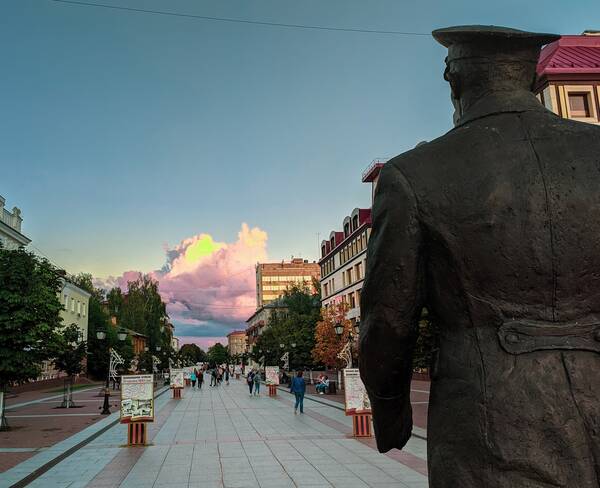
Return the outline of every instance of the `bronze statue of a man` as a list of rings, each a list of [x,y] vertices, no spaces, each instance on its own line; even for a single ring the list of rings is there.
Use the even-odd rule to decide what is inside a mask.
[[[390,160],[382,170],[373,207],[373,225],[361,302],[360,369],[372,403],[375,431],[380,452],[403,447],[411,435],[412,424],[410,400],[411,364],[419,316],[425,305],[440,327],[439,349],[433,366],[428,427],[428,462],[431,488],[588,488],[600,486],[600,127],[562,119],[545,109],[532,93],[540,47],[559,37],[488,26],[466,26],[433,31],[434,38],[449,49],[445,77],[450,83],[456,111],[455,127],[445,135]]]

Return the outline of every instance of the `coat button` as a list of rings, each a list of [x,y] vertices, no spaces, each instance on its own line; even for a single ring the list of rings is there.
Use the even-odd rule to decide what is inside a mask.
[[[507,343],[511,344],[515,344],[519,342],[519,340],[520,340],[518,335],[514,333],[508,333],[510,334],[506,334],[505,339]]]
[[[600,342],[600,329],[597,329],[594,334],[594,338],[596,341]]]

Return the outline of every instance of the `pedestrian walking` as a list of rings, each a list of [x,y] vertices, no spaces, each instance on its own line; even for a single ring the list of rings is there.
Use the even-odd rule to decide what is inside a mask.
[[[217,386],[217,375],[216,368],[213,368],[211,372],[211,382],[210,386]]]
[[[262,379],[261,373],[259,369],[254,376],[253,380],[254,382],[254,394],[255,396],[259,396],[260,392],[260,386]]]
[[[229,368],[226,368],[225,373],[225,379],[226,385],[229,385],[229,379],[230,373]]]
[[[295,399],[294,414],[297,414],[298,407],[300,409],[300,413],[303,414],[303,401],[306,389],[306,385],[305,381],[303,377],[303,371],[299,370],[297,374],[292,380],[290,388],[290,393],[294,393]]]
[[[254,377],[254,372],[253,370],[249,372],[247,378],[247,382],[249,389],[250,396],[252,396],[253,391]]]
[[[204,379],[204,373],[202,368],[198,374],[197,382],[198,380],[198,388],[199,390],[203,387],[202,386]]]
[[[197,375],[196,374],[196,370],[195,370],[191,372],[190,376],[191,384],[192,384],[192,388],[194,388],[196,384]]]

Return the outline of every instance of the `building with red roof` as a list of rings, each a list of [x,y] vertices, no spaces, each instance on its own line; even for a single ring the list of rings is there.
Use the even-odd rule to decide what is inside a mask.
[[[558,40],[549,44],[542,49],[537,68],[537,79],[535,87],[535,91],[539,99],[546,107],[562,117],[595,124],[600,124],[600,32],[587,31],[580,35],[565,35]]]

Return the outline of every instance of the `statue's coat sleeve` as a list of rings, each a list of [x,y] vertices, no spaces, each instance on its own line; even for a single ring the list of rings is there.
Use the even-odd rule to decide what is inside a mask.
[[[410,401],[410,390],[413,350],[418,332],[418,323],[424,299],[424,282],[422,234],[417,201],[410,184],[393,163],[389,161],[382,170],[378,184],[372,212],[372,231],[368,247],[366,275],[361,297],[360,358],[360,371],[371,401],[374,425],[378,449],[382,452],[395,448],[402,448],[410,438],[412,427],[412,411]]]

